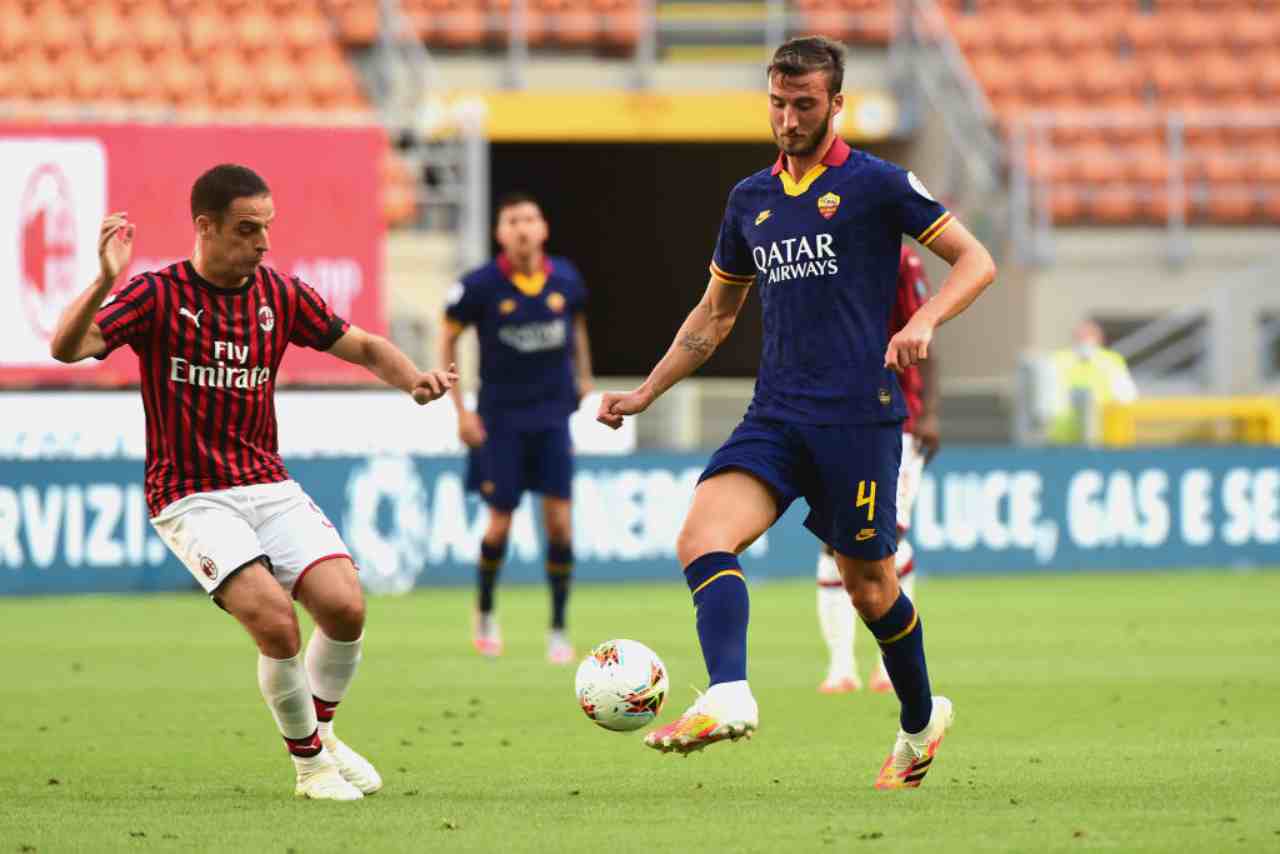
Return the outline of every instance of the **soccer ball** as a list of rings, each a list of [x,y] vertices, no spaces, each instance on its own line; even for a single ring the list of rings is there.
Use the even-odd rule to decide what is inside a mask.
[[[613,731],[632,731],[647,725],[654,720],[662,708],[668,688],[667,670],[661,659],[648,647],[634,640],[616,639],[597,645],[581,663],[575,676],[575,690],[579,704],[587,717],[600,726]]]

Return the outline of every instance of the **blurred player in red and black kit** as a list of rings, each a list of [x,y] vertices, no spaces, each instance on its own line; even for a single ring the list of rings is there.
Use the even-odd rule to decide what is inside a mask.
[[[907,537],[913,507],[923,469],[939,448],[937,405],[936,358],[931,358],[909,366],[898,375],[909,415],[903,426],[903,447],[897,487],[897,520],[898,544],[894,562],[901,589],[916,602],[913,547]],[[854,656],[856,613],[845,589],[831,547],[823,545],[817,565],[817,609],[821,631],[829,650],[828,672],[818,691],[830,694],[851,692],[862,689]],[[896,299],[890,315],[889,336],[897,334],[929,297],[929,286],[921,260],[912,249],[902,246],[899,266]],[[869,684],[871,690],[881,694],[894,689],[880,657]]]
[[[266,182],[247,167],[223,164],[202,174],[191,189],[191,212],[197,237],[191,259],[133,278],[122,289],[112,290],[131,257],[135,226],[122,211],[105,217],[99,237],[100,275],[62,314],[50,350],[63,363],[100,358],[127,344],[139,358],[147,434],[145,490],[153,527],[211,598],[244,626],[259,648],[258,683],[295,764],[297,796],[331,800],[357,800],[382,788],[375,767],[332,734],[333,711],[346,694],[360,660],[366,608],[354,565],[338,531],[287,472],[279,455],[273,393],[280,362],[289,344],[321,350],[360,366],[423,405],[446,394],[456,377],[452,370],[423,372],[389,342],[338,318],[310,286],[263,264],[276,211]],[[317,624],[304,653],[291,595],[302,604]]]

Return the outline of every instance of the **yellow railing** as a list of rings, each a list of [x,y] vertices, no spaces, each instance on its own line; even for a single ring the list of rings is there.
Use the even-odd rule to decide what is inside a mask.
[[[1147,444],[1198,443],[1225,442],[1256,445],[1280,445],[1280,399],[1264,397],[1173,397],[1140,400],[1132,403],[1108,403],[1102,409],[1102,436],[1104,445],[1111,447],[1128,447],[1140,443]]]

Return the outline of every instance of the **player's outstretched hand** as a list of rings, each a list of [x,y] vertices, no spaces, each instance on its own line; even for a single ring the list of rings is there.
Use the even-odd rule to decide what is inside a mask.
[[[135,227],[127,218],[127,212],[122,211],[113,213],[104,218],[100,231],[98,250],[102,277],[108,281],[114,281],[128,265],[132,254]]]
[[[451,365],[447,370],[434,370],[422,372],[419,376],[412,391],[412,398],[420,405],[424,405],[438,399],[447,393],[459,379],[455,366]]]
[[[616,430],[621,427],[625,416],[638,414],[646,410],[652,402],[652,398],[639,388],[630,392],[623,393],[607,392],[603,394],[596,421]]]
[[[933,329],[927,322],[920,321],[918,314],[908,322],[906,326],[891,338],[884,357],[884,366],[900,372],[928,358],[928,349],[932,339]]]

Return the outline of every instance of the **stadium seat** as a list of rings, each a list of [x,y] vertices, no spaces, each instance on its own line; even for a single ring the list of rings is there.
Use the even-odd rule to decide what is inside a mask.
[[[1052,221],[1056,224],[1070,224],[1079,221],[1085,213],[1085,201],[1083,193],[1078,188],[1068,185],[1055,185],[1048,189],[1048,207]]]
[[[162,4],[147,4],[136,8],[130,12],[130,42],[150,57],[182,45],[183,40],[182,27]]]
[[[333,27],[329,20],[313,7],[298,9],[284,13],[278,20],[278,37],[283,44],[297,55],[301,55],[319,44],[331,41],[335,37]]]
[[[80,20],[73,17],[59,6],[51,4],[39,8],[32,19],[32,41],[42,47],[51,57],[55,57],[83,44],[83,32]]]
[[[384,221],[391,226],[405,225],[412,221],[417,212],[417,197],[419,184],[408,165],[393,152],[388,151],[382,162],[382,204]]]
[[[151,69],[147,61],[139,52],[129,51],[121,51],[110,59],[110,72],[114,78],[116,88],[121,100],[142,104],[157,104],[163,101],[163,97],[154,83]]]
[[[1131,14],[1124,19],[1121,28],[1122,40],[1130,52],[1137,56],[1150,55],[1152,51],[1163,44],[1165,31],[1165,24],[1162,17],[1148,14]]]
[[[481,8],[471,5],[466,5],[455,8],[437,18],[433,24],[432,40],[436,44],[451,48],[461,48],[480,45],[484,42],[487,35],[487,19]],[[528,16],[532,29],[533,9]]]
[[[598,36],[600,25],[599,17],[588,9],[571,9],[560,13],[556,18],[555,32],[558,43],[567,47],[580,48],[591,45]]]
[[[250,10],[233,16],[234,37],[240,49],[249,56],[270,48],[280,35],[276,19],[261,10]]]
[[[1093,185],[1108,185],[1118,182],[1124,175],[1126,168],[1125,158],[1112,147],[1104,144],[1083,145],[1071,152],[1075,162],[1073,171],[1076,177],[1083,182]]]
[[[601,34],[604,45],[617,49],[627,51],[633,50],[639,40],[642,24],[642,20],[639,10],[634,6],[607,14]]]
[[[183,52],[174,51],[152,59],[152,68],[157,86],[162,96],[169,104],[179,107],[193,107],[207,104],[209,97],[209,84],[202,69]]]
[[[90,11],[87,20],[87,42],[93,53],[99,57],[108,56],[127,44],[132,48],[135,44],[134,26],[132,21],[127,21],[111,6],[102,6]]]
[[[1268,15],[1252,10],[1238,10],[1229,17],[1225,30],[1226,46],[1237,54],[1263,51],[1277,43],[1277,22],[1274,15]]]
[[[321,54],[313,59],[309,59],[302,71],[312,106],[320,108],[348,109],[363,106],[364,100],[362,92],[350,65],[344,58]]]
[[[994,38],[996,45],[1006,62],[1012,57],[1016,57],[1038,46],[1046,43],[1044,25],[1035,18],[1017,13],[990,16],[991,24],[995,31]]]
[[[198,58],[205,57],[225,46],[227,33],[234,31],[230,21],[218,10],[199,8],[186,17],[186,42],[191,53]]]
[[[18,88],[23,97],[37,101],[65,100],[69,93],[66,67],[51,60],[39,52],[30,52],[22,55],[17,65],[20,84]]]
[[[1132,222],[1141,211],[1141,201],[1137,190],[1129,185],[1113,185],[1093,188],[1088,199],[1088,210],[1090,217],[1094,222],[1113,225]]]
[[[1256,202],[1251,188],[1243,186],[1217,186],[1210,189],[1207,199],[1193,206],[1192,213],[1196,220],[1207,220],[1215,224],[1234,225],[1246,223],[1253,219],[1257,210]]]
[[[338,14],[338,30],[341,41],[346,44],[354,46],[367,46],[376,41],[380,28],[380,16],[376,5],[365,3],[354,3]]]
[[[117,97],[115,79],[106,66],[91,55],[78,53],[69,53],[63,60],[70,69],[69,94],[72,99],[79,102],[112,101]]]
[[[3,15],[4,26],[0,27],[0,65],[5,65],[4,60],[30,48],[36,37],[34,24],[21,7],[15,6],[0,10],[0,15]],[[16,74],[10,76],[16,79]]]

